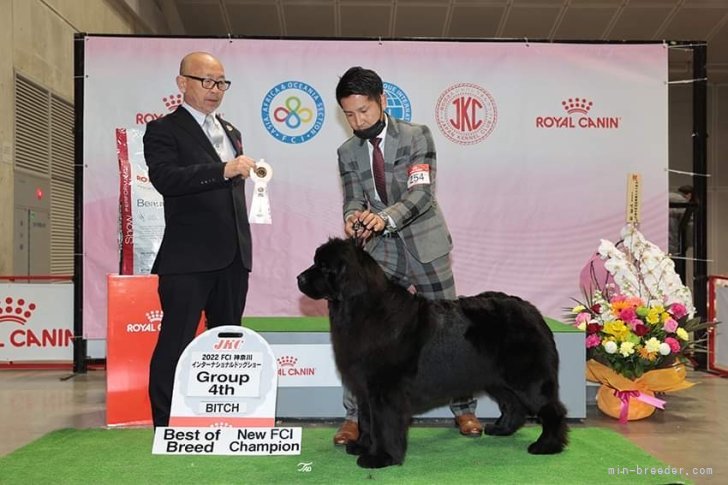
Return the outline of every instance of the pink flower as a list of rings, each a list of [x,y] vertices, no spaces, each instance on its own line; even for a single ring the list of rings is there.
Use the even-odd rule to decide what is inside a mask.
[[[666,342],[670,347],[672,352],[677,354],[680,350],[680,343],[675,339],[671,337],[667,337],[665,340],[665,344]]]
[[[586,312],[580,312],[575,318],[575,323],[577,326],[583,323],[583,324],[587,325],[591,317],[590,313]]]
[[[635,308],[629,307],[621,310],[619,314],[619,319],[620,319],[626,322],[636,319],[637,316],[634,309]]]
[[[596,334],[591,334],[586,337],[585,341],[586,345],[586,348],[593,348],[599,346],[601,342],[601,338]]]
[[[664,323],[663,328],[667,333],[674,333],[678,327],[678,322],[672,318],[668,318]]]
[[[634,331],[638,326],[644,326],[643,322],[639,319],[637,318],[633,318],[625,323],[630,327],[630,329]]]
[[[679,303],[674,303],[670,306],[669,311],[673,316],[676,320],[682,318],[687,315],[687,310],[685,306],[683,304]]]

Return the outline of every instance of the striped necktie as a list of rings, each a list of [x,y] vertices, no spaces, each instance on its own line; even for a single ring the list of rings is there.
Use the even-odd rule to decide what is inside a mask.
[[[215,149],[222,159],[223,156],[224,144],[224,133],[218,122],[215,120],[213,115],[207,115],[203,124],[204,131]]]
[[[379,146],[381,139],[379,138],[374,138],[369,140],[373,145],[372,160],[372,170],[375,187],[380,199],[385,205],[388,204],[387,197],[384,164],[384,158],[381,150]]]

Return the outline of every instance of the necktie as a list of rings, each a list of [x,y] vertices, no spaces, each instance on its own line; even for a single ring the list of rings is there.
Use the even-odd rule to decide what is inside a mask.
[[[381,139],[379,138],[369,139],[373,146],[372,159],[372,169],[375,186],[380,199],[384,204],[388,204],[387,199],[384,163],[384,158],[381,150],[379,146]]]
[[[219,124],[215,122],[214,115],[207,115],[203,124],[204,131],[215,149],[222,158],[224,145],[224,134]]]

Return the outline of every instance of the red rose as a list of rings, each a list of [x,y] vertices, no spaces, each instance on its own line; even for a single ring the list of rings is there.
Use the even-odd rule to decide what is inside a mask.
[[[587,325],[586,330],[588,334],[592,334],[599,333],[602,327],[598,324],[592,323]]]

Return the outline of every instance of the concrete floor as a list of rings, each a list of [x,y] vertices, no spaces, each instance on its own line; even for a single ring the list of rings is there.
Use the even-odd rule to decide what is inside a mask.
[[[691,372],[688,379],[699,384],[692,388],[666,397],[668,403],[665,411],[658,411],[650,418],[621,425],[618,421],[603,415],[593,406],[589,406],[586,420],[572,426],[599,426],[615,430],[655,457],[676,468],[684,468],[684,478],[697,484],[708,483],[728,483],[728,461],[725,457],[728,449],[728,415],[726,411],[728,400],[728,380],[701,372]],[[87,374],[71,377],[68,371],[28,370],[12,370],[2,369],[0,375],[0,456],[5,455],[53,430],[67,427],[80,428],[103,427],[105,422],[105,371],[91,369]],[[669,479],[658,479],[654,483],[669,483]]]

